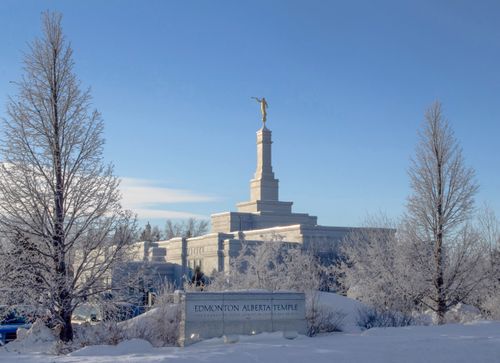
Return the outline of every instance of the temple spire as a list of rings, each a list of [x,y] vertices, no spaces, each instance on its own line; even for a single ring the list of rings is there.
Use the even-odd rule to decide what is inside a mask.
[[[278,181],[274,176],[271,160],[271,147],[272,143],[271,136],[271,131],[264,125],[261,129],[257,131],[257,166],[254,178],[250,181],[251,191],[251,201],[255,201],[259,200],[266,201],[279,201]]]
[[[291,210],[293,202],[287,202],[279,201],[279,180],[275,178],[272,166],[272,133],[264,124],[262,128],[257,131],[256,150],[257,148],[257,163],[254,177],[250,182],[250,200],[246,202],[238,203],[237,206],[240,213],[272,214],[276,215],[287,216],[292,214]]]

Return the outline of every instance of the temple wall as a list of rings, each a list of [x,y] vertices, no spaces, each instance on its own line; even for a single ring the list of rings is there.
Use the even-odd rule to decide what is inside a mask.
[[[232,212],[228,212],[224,213],[213,214],[211,217],[211,224],[212,232],[217,233],[215,232],[228,233],[234,231],[242,230],[246,230],[253,229],[253,218],[252,214],[248,213]]]

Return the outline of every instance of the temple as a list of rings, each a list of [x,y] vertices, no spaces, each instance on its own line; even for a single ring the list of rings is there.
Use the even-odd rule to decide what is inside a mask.
[[[198,266],[208,275],[216,271],[228,271],[231,267],[231,260],[239,254],[243,242],[248,243],[272,243],[277,241],[301,244],[304,249],[313,249],[314,253],[326,257],[334,255],[339,241],[354,228],[347,227],[334,227],[317,225],[317,217],[304,213],[294,213],[292,209],[293,201],[279,201],[279,181],[275,176],[272,165],[272,132],[265,125],[257,131],[256,140],[257,162],[254,178],[250,180],[250,200],[236,204],[237,211],[222,212],[211,215],[211,232],[205,235],[189,238],[173,238],[169,240],[150,243],[142,243],[138,249],[138,257],[149,262],[159,274],[179,284]]]

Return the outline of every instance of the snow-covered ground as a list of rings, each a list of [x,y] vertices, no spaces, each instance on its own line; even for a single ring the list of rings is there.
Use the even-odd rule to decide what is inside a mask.
[[[287,340],[279,333],[266,333],[253,336],[241,336],[238,343],[227,344],[220,338],[204,341],[185,348],[172,347],[154,348],[147,341],[136,339],[125,341],[115,346],[89,346],[64,356],[55,356],[37,352],[41,349],[25,349],[20,353],[11,351],[16,345],[0,349],[0,362],[17,362],[21,363],[56,362],[64,363],[91,362],[99,363],[112,362],[142,363],[175,362],[218,362],[222,363],[269,362],[312,362],[316,363],[333,362],[500,362],[500,322],[480,321],[467,324],[451,324],[440,326],[417,326],[398,328],[375,328],[361,332],[355,325],[355,313],[360,303],[330,293],[321,303],[335,302],[335,307],[347,313],[345,328],[348,332],[330,334],[312,338],[300,336],[294,340]],[[33,347],[44,347],[32,343]]]
[[[371,329],[361,333],[334,333],[330,335],[312,338],[301,336],[294,340],[286,340],[278,333],[268,333],[245,337],[240,337],[239,343],[225,344],[222,339],[212,339],[184,348],[153,348],[148,342],[140,340],[125,341],[116,346],[93,346],[84,348],[67,356],[49,356],[41,354],[21,354],[2,351],[0,355],[0,362],[33,362],[91,362],[98,363],[135,362],[139,363],[180,362],[218,362],[222,363],[269,362],[312,362],[316,363],[333,362],[500,362],[500,322],[478,322],[466,325],[422,326],[399,328]]]

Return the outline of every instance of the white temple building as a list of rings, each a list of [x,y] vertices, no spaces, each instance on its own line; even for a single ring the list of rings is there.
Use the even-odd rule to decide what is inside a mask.
[[[332,254],[341,239],[354,229],[349,227],[338,227],[322,226],[317,224],[317,217],[308,214],[292,212],[293,202],[279,200],[279,180],[275,178],[272,166],[272,132],[264,125],[257,133],[257,165],[254,177],[250,182],[250,200],[236,204],[237,211],[222,212],[211,215],[211,232],[205,235],[189,238],[178,238],[146,244],[142,243],[144,253],[139,255],[156,268],[156,272],[179,284],[181,283],[184,276],[189,276],[197,265],[209,276],[213,271],[229,271],[232,259],[238,255],[243,241],[250,243],[272,242],[278,240],[285,242],[302,244],[305,249],[313,249],[316,254]]]

